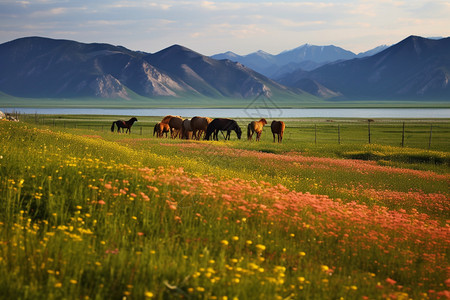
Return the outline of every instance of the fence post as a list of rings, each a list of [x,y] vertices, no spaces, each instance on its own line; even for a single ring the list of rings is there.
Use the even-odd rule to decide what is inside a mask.
[[[338,144],[340,145],[341,144],[340,131],[340,124],[338,124]]]
[[[433,125],[431,123],[430,128],[429,142],[428,149],[432,148],[431,147],[432,135],[432,129]]]
[[[317,124],[315,124],[315,144],[317,144]]]
[[[370,123],[371,123],[369,119],[368,122],[368,143],[371,144],[371,134]]]
[[[402,139],[401,146],[404,147],[405,130],[405,122],[403,122],[402,135]]]
[[[142,135],[142,126],[140,126],[140,135]]]

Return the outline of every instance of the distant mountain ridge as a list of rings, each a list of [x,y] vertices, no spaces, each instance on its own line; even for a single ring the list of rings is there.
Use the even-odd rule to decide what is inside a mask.
[[[15,40],[0,45],[0,91],[13,96],[22,97],[70,97],[90,97],[130,99],[138,95],[144,97],[179,97],[187,95],[201,97],[224,98],[253,98],[262,93],[268,96],[275,94],[282,94],[288,97],[296,97],[303,95],[311,98],[315,98],[296,88],[287,88],[237,63],[215,60],[178,45],[171,46],[154,54],[132,51],[120,46],[114,46],[107,44],[87,44],[66,40],[59,40],[37,37],[30,37]]]
[[[299,69],[309,71],[328,63],[334,62],[340,60],[347,60],[359,57],[369,56],[377,53],[389,47],[384,45],[356,55],[355,53],[333,45],[323,46],[305,44],[293,49],[284,51],[276,55],[270,54],[261,50],[247,55],[241,56],[229,51],[224,53],[211,56],[211,58],[218,59],[228,59],[232,61],[238,62],[270,78],[276,79],[289,72]]]
[[[450,37],[437,40],[424,38],[416,36],[410,36],[402,41],[372,56],[331,63],[318,68],[309,72],[299,70],[289,74],[280,79],[280,83],[293,87],[304,88],[305,80],[314,81],[346,99],[380,99],[415,100],[420,99],[425,101],[438,99],[450,101]]]
[[[402,41],[371,56],[356,57],[336,47],[305,46],[281,53],[286,61],[294,57],[311,58],[327,52],[327,57],[334,55],[348,55],[354,57],[323,64],[308,71],[302,66],[315,63],[308,60],[295,64],[285,65],[277,80],[270,79],[245,65],[226,59],[217,60],[203,55],[180,45],[174,45],[155,53],[132,51],[123,47],[97,43],[86,44],[68,40],[60,40],[38,37],[21,38],[0,45],[0,98],[46,98],[50,99],[73,98],[94,98],[148,101],[148,99],[182,99],[178,103],[185,103],[187,98],[206,103],[211,99],[223,100],[236,99],[241,105],[262,95],[276,100],[286,106],[302,103],[318,103],[325,99],[334,101],[345,100],[376,100],[450,101],[450,38],[428,39],[416,36],[410,36]],[[275,59],[270,54],[260,51],[252,56],[253,61]]]

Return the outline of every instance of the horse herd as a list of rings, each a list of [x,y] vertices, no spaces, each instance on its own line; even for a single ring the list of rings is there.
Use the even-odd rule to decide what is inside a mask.
[[[236,121],[232,119],[222,118],[213,118],[195,116],[191,119],[184,119],[178,116],[167,115],[161,121],[154,126],[153,136],[160,138],[165,137],[170,133],[171,138],[192,139],[198,140],[202,139],[209,140],[217,140],[220,131],[226,140],[230,140],[231,131],[235,131],[238,139],[241,139],[242,131]],[[258,121],[253,121],[248,124],[247,129],[247,139],[252,140],[253,135],[256,134],[256,141],[260,140],[263,128],[268,122],[263,118]],[[277,135],[277,141],[281,144],[285,127],[285,122],[273,120],[271,124],[271,129],[273,136],[274,143]],[[134,117],[127,121],[119,120],[112,123],[111,131],[113,132],[116,125],[119,133],[121,128],[127,132],[131,132],[131,126],[138,120]]]

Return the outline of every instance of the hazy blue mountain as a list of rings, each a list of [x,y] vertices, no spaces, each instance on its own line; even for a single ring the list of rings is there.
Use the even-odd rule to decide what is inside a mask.
[[[374,55],[390,47],[387,45],[381,45],[379,46],[367,51],[359,53],[357,56],[359,58],[370,56]]]
[[[331,62],[339,60],[345,60],[353,58],[356,56],[353,52],[332,45],[326,46],[318,46],[306,44],[288,51],[285,51],[277,55],[277,60],[280,65],[285,65],[292,62],[311,61],[319,63],[324,63]]]
[[[372,56],[327,64],[309,72],[297,71],[289,74],[280,79],[280,83],[294,87],[305,88],[304,83],[306,79],[316,82],[346,99],[374,99],[379,100],[383,99],[426,100],[450,100],[450,37],[437,40],[424,38],[416,36],[410,36],[402,41]]]
[[[8,42],[0,45],[0,91],[13,96],[22,97],[48,97],[52,98],[73,97],[131,98],[137,94],[144,97],[178,97],[187,95],[213,97],[252,98],[262,93],[268,96],[281,93],[288,96],[295,97],[305,93],[297,89],[289,89],[238,63],[227,61],[218,61],[207,57],[181,46],[175,45],[154,54],[129,50],[123,47],[104,44],[86,44],[73,41],[52,39],[37,37],[28,37]]]
[[[247,55],[241,56],[230,51],[224,53],[211,56],[211,58],[218,59],[228,59],[232,61],[238,62],[270,78],[276,79],[287,73],[292,72],[300,68],[304,70],[309,71],[328,63],[340,60],[346,60],[358,57],[362,57],[374,54],[384,49],[385,46],[381,46],[358,55],[350,51],[332,45],[326,46],[318,46],[306,44],[291,50],[287,50],[275,55],[270,54],[261,50]]]

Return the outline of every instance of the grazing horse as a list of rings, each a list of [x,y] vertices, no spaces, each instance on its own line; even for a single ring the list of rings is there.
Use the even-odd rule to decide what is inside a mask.
[[[283,135],[285,128],[285,123],[282,121],[277,121],[273,120],[271,124],[271,129],[273,136],[273,142],[275,142],[275,134],[279,135],[278,136],[278,143],[281,143],[282,141]]]
[[[182,123],[182,132],[181,138],[184,139],[190,139],[192,137],[192,133],[191,120],[189,119],[184,119]]]
[[[205,133],[209,124],[210,122],[211,124],[212,119],[207,117],[202,117],[196,116],[191,119],[191,120],[190,124],[193,132],[193,139],[201,140],[200,139],[204,132]]]
[[[176,116],[168,115],[163,118],[161,122],[162,123],[168,124],[170,128],[171,138],[175,138],[179,135],[181,139],[182,122],[183,120],[180,116]]]
[[[167,134],[170,130],[170,128],[168,124],[164,123],[157,123],[156,125],[155,123],[154,129],[153,136],[155,136],[155,132],[157,137],[161,137],[162,138],[164,134],[164,132],[167,139]]]
[[[227,135],[225,136],[225,140],[229,140],[230,138],[231,131],[233,130],[236,132],[238,139],[241,139],[242,131],[235,120],[230,119],[216,118],[208,125],[206,132],[205,140],[209,140],[210,139],[212,134],[213,134],[213,139],[217,141],[218,141],[218,132],[221,131],[227,131]]]
[[[170,119],[169,123],[171,134],[171,136],[173,139],[178,137],[182,138],[182,127],[183,119],[180,117],[174,117]]]
[[[134,122],[138,121],[137,118],[133,117],[131,119],[127,121],[121,120],[116,121],[112,123],[111,130],[113,133],[115,125],[117,125],[117,132],[121,133],[120,132],[120,129],[122,129],[122,133],[126,128],[126,133],[131,133],[131,128],[134,123]]]
[[[263,130],[264,125],[268,124],[267,123],[266,119],[263,118],[258,121],[252,121],[252,122],[248,124],[248,130],[247,134],[248,140],[252,140],[252,137],[255,132],[256,132],[256,141],[259,141]]]

